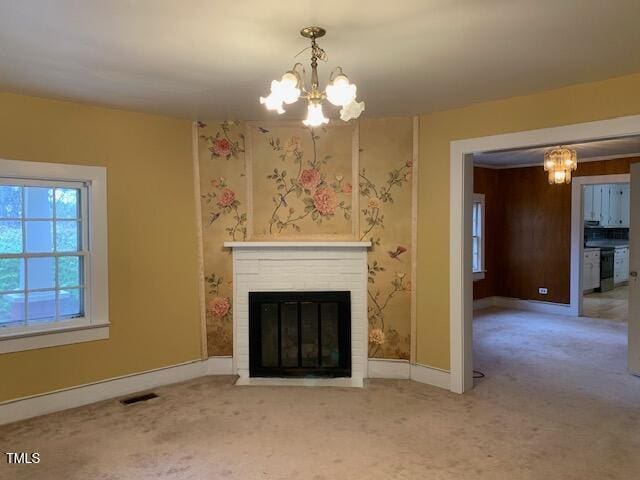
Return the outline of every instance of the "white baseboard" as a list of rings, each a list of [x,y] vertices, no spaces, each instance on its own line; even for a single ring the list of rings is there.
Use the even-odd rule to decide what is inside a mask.
[[[404,379],[410,379],[410,363],[406,360],[370,358],[368,361],[368,378],[381,378]]]
[[[232,375],[232,357],[212,357],[204,361],[197,360],[180,364],[114,378],[36,395],[0,402],[0,425],[50,413],[93,403],[180,382],[207,375]],[[369,378],[386,378],[409,379],[439,387],[449,389],[449,372],[420,365],[411,365],[407,360],[379,359],[369,359],[368,366],[369,370],[368,374]],[[356,385],[350,378],[348,384],[338,386],[362,386],[362,380]]]
[[[179,382],[206,375],[206,363],[199,360],[176,365],[123,376],[55,391],[16,399],[0,403],[0,425],[54,412],[89,404],[104,400],[150,389],[165,385]]]
[[[441,388],[450,390],[450,375],[448,371],[443,370],[418,364],[411,364],[405,360],[383,359],[369,359],[368,366],[368,378],[375,378],[409,379]]]
[[[206,363],[206,375],[233,375],[233,357],[231,356],[220,357],[209,357]]]
[[[411,365],[410,378],[415,381],[427,384],[448,390],[450,390],[450,372],[436,368],[418,364]]]
[[[476,310],[492,307],[497,307],[514,309],[518,310],[533,311],[550,314],[561,315],[576,316],[577,314],[571,305],[533,300],[525,300],[515,298],[496,296],[475,300],[473,307]]]

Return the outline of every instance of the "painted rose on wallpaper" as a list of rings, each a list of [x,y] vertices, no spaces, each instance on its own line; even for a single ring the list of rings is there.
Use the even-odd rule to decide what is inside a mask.
[[[229,298],[216,296],[209,301],[207,307],[209,311],[213,316],[215,318],[224,318],[229,312],[231,308],[231,304]]]
[[[310,191],[314,190],[318,186],[321,181],[321,177],[320,172],[316,169],[307,169],[303,170],[299,177],[299,182],[302,187]]]
[[[279,137],[269,138],[269,144],[279,160],[294,167],[295,174],[291,175],[288,168],[274,168],[272,173],[267,175],[267,179],[273,181],[274,191],[272,199],[274,207],[268,222],[268,233],[272,234],[290,230],[301,233],[303,221],[309,219],[318,224],[329,220],[339,212],[346,219],[350,219],[351,210],[349,192],[344,190],[342,175],[335,175],[333,179],[328,179],[322,168],[332,159],[328,155],[318,159],[317,142],[320,138],[319,134],[312,129],[307,129],[313,146],[312,152],[305,156],[300,137],[293,135],[283,142]],[[259,129],[264,134],[268,133],[268,129]]]
[[[329,216],[334,214],[336,209],[336,195],[334,191],[327,188],[323,188],[315,191],[313,198],[313,205],[315,209],[320,215],[325,216]]]
[[[220,124],[221,131],[217,131],[214,135],[208,135],[202,134],[198,137],[208,145],[208,149],[212,159],[217,158],[224,158],[228,160],[232,158],[239,159],[241,154],[245,153],[245,141],[244,134],[239,134],[239,140],[232,140],[229,135],[231,127],[239,125],[237,122],[226,121]],[[202,122],[198,122],[199,129],[206,128],[206,124]]]
[[[213,190],[202,196],[208,207],[218,207],[209,210],[209,218],[206,226],[211,227],[222,216],[230,216],[233,221],[231,225],[224,227],[225,231],[232,240],[246,240],[247,234],[247,229],[246,225],[247,217],[246,213],[240,211],[241,203],[236,197],[235,191],[228,187],[225,177],[214,178],[210,183]]]

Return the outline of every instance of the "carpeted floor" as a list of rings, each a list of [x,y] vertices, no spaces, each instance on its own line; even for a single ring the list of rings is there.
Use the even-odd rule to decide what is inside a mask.
[[[40,451],[42,461],[39,465],[11,466],[0,464],[0,478],[13,480],[218,479],[366,480],[383,479],[489,479],[494,480],[637,479],[640,471],[640,379],[625,373],[626,331],[624,323],[578,318],[564,318],[525,312],[490,309],[479,312],[475,321],[476,368],[487,374],[471,393],[461,396],[410,381],[371,380],[364,389],[263,387],[234,387],[232,377],[209,377],[158,389],[159,398],[127,407],[113,400],[0,427],[0,451]]]

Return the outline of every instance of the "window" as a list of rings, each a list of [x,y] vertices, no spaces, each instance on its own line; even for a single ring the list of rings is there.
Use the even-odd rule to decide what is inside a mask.
[[[484,233],[485,198],[483,194],[474,194],[472,213],[472,261],[473,279],[476,280],[484,279],[485,274]]]
[[[108,324],[105,293],[93,289],[106,289],[106,205],[104,197],[105,177],[103,168],[0,160],[0,280],[0,353],[99,339],[108,336]],[[88,329],[98,329],[93,332],[83,331]]]

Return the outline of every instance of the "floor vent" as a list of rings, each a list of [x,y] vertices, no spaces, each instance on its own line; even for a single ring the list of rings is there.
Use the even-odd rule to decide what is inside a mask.
[[[120,400],[120,404],[121,403],[125,405],[129,405],[159,397],[155,393],[151,392],[153,393],[142,394],[144,395],[139,395]]]

